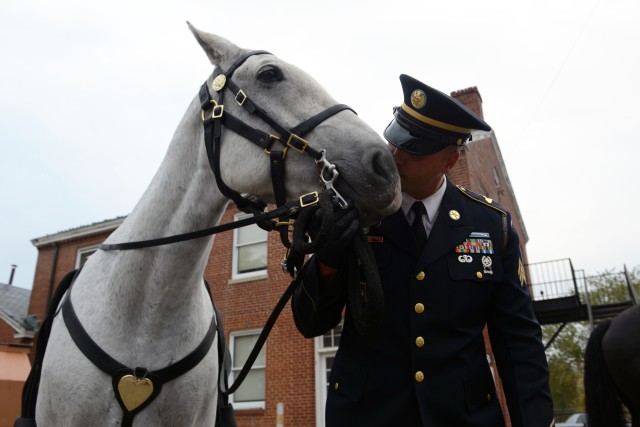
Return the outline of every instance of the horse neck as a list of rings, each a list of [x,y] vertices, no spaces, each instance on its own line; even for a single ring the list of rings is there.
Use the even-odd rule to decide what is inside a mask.
[[[168,236],[211,227],[218,223],[228,202],[220,193],[208,165],[203,145],[203,136],[199,103],[196,98],[192,102],[175,132],[163,162],[140,200],[124,222],[108,239],[109,243],[136,241]],[[115,252],[114,259],[118,261],[112,266],[120,272],[117,276],[126,278],[127,286],[132,286],[133,299],[129,294],[130,301],[140,300],[137,296],[147,301],[151,294],[158,304],[174,304],[185,300],[185,293],[199,296],[204,270],[213,241],[212,237],[198,239],[154,248]],[[175,293],[180,293],[181,297],[177,299]],[[118,285],[111,282],[110,286]]]

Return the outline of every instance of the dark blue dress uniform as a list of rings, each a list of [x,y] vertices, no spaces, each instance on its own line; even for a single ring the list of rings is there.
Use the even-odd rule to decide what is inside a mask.
[[[425,246],[420,248],[401,209],[367,232],[367,236],[376,260],[384,291],[385,316],[381,330],[374,337],[363,337],[357,333],[351,321],[348,306],[339,348],[332,367],[326,409],[327,427],[356,426],[497,427],[505,425],[485,349],[482,329],[487,325],[493,351],[507,400],[512,427],[544,427],[553,425],[553,410],[548,384],[549,373],[541,338],[541,331],[533,312],[522,263],[518,237],[511,223],[510,214],[490,200],[448,182],[437,217]],[[341,321],[346,299],[345,273],[340,269],[329,288],[321,288],[317,274],[316,258],[312,257],[304,282],[294,295],[292,306],[297,327],[305,337],[317,336],[336,326]],[[429,97],[431,89],[415,80]]]

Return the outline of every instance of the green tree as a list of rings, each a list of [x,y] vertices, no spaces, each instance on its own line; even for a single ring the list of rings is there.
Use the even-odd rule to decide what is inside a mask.
[[[569,414],[575,412],[585,412],[584,402],[583,373],[584,350],[591,331],[588,322],[579,322],[565,324],[546,351],[550,372],[550,385],[555,407],[557,413]],[[597,275],[585,278],[589,294],[589,300],[592,305],[608,304],[629,301],[630,297],[626,278],[624,272],[615,272],[611,269]],[[637,297],[640,297],[640,264],[627,272]],[[557,332],[561,325],[543,325],[543,342],[548,343]]]

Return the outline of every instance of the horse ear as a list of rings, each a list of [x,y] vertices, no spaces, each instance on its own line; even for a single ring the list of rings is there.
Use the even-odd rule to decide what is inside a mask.
[[[225,59],[234,58],[241,49],[233,43],[222,37],[202,31],[196,28],[187,20],[187,25],[207,55],[213,65],[221,66],[226,62]]]

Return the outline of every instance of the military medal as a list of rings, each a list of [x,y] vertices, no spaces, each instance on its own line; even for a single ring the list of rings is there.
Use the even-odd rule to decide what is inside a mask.
[[[491,257],[487,256],[483,256],[482,258],[482,262],[484,269],[484,274],[493,274],[492,267],[492,261]]]

